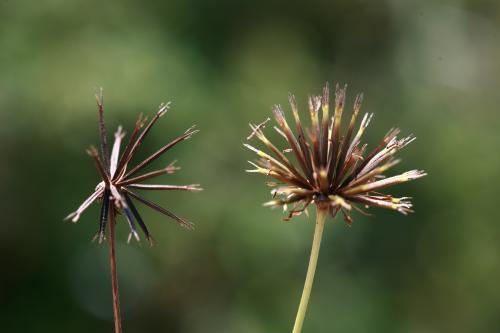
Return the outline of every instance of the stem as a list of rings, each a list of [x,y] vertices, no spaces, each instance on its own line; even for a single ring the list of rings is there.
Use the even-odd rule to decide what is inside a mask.
[[[292,333],[299,333],[301,332],[309,300],[312,287],[317,264],[321,241],[325,222],[328,211],[329,210],[317,208],[317,213],[316,222],[309,263],[305,282],[300,303],[296,317],[294,327]]]
[[[120,308],[119,299],[119,294],[118,281],[116,267],[115,241],[115,222],[116,224],[115,215],[115,211],[112,205],[109,210],[109,222],[110,238],[109,242],[110,246],[110,263],[111,277],[112,287],[113,307],[114,321],[115,333],[122,333],[121,320]]]

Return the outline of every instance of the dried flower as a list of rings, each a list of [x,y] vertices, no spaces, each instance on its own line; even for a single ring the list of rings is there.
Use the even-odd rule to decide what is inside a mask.
[[[105,239],[106,231],[109,225],[110,263],[115,333],[122,333],[118,282],[116,266],[115,233],[116,214],[123,212],[130,227],[129,242],[132,236],[139,241],[139,237],[135,223],[139,225],[151,245],[153,240],[149,231],[137,210],[132,198],[161,213],[168,216],[184,227],[192,229],[193,224],[168,210],[142,197],[132,190],[167,190],[200,191],[199,185],[170,185],[140,184],[144,181],[161,175],[173,173],[180,168],[174,166],[175,161],[162,169],[138,175],[140,171],[177,144],[189,138],[198,131],[192,127],[128,171],[128,166],[138,149],[156,121],[167,112],[170,104],[162,104],[156,114],[141,132],[147,120],[139,116],[124,152],[120,155],[121,142],[126,135],[120,126],[115,134],[115,139],[110,155],[107,140],[107,132],[104,120],[102,89],[96,96],[99,115],[99,124],[101,156],[95,147],[90,147],[86,152],[91,156],[102,180],[97,185],[93,194],[84,201],[76,211],[70,214],[65,218],[77,222],[81,214],[97,199],[101,199],[101,209],[98,232],[96,236],[100,243]]]
[[[398,140],[399,129],[391,129],[385,136],[380,144],[371,152],[365,155],[367,144],[361,145],[361,137],[374,114],[365,114],[355,135],[354,131],[363,98],[361,94],[357,95],[354,105],[354,111],[345,134],[341,136],[341,123],[345,102],[346,87],[342,88],[336,87],[334,115],[330,118],[329,113],[329,90],[328,83],[324,88],[322,96],[313,96],[309,98],[309,110],[311,118],[311,125],[308,131],[309,142],[299,117],[297,104],[293,95],[288,96],[296,125],[297,137],[292,131],[286,119],[281,106],[277,105],[272,109],[279,128],[274,128],[286,141],[289,147],[283,151],[278,148],[264,135],[263,130],[269,119],[258,125],[250,125],[252,132],[248,139],[255,136],[271,151],[272,155],[246,144],[244,145],[260,157],[255,163],[249,162],[256,168],[246,171],[273,177],[279,183],[271,183],[273,199],[263,205],[272,207],[281,206],[286,210],[291,205],[285,220],[301,214],[312,203],[327,209],[333,218],[341,210],[347,223],[352,223],[351,212],[353,208],[363,212],[356,204],[379,207],[396,210],[404,214],[411,212],[412,205],[409,197],[395,198],[391,195],[379,193],[381,189],[427,175],[423,171],[417,170],[408,171],[400,175],[386,178],[383,174],[389,169],[399,163],[400,159],[392,159],[396,152],[416,139],[412,135]],[[291,151],[300,165],[297,166],[285,155]],[[320,120],[320,108],[323,114]]]
[[[364,154],[368,145],[361,143],[361,137],[372,118],[372,114],[365,114],[356,135],[354,131],[362,101],[362,94],[356,97],[353,113],[345,134],[341,136],[341,122],[345,103],[346,87],[342,88],[336,87],[335,100],[335,108],[332,118],[329,113],[329,87],[326,83],[322,96],[313,96],[309,98],[309,108],[311,123],[306,135],[299,116],[297,104],[293,95],[288,96],[296,126],[296,137],[286,119],[282,108],[278,105],[273,108],[274,116],[280,128],[273,127],[285,140],[288,146],[284,150],[280,150],[264,135],[263,130],[270,118],[257,125],[250,124],[252,132],[248,138],[256,137],[271,151],[271,155],[245,143],[245,146],[256,153],[260,157],[255,163],[249,162],[256,168],[246,171],[272,177],[277,182],[267,182],[273,189],[271,193],[274,199],[263,205],[277,208],[281,205],[288,214],[284,219],[289,220],[305,211],[310,204],[314,203],[317,209],[315,229],[306,279],[292,333],[301,332],[309,300],[315,273],[324,226],[327,215],[334,217],[341,211],[347,223],[352,224],[351,211],[355,209],[367,215],[357,204],[367,207],[372,206],[396,210],[404,214],[411,212],[412,205],[409,197],[397,198],[378,192],[387,187],[425,176],[424,171],[414,170],[395,176],[385,178],[384,173],[401,161],[393,158],[394,154],[414,140],[412,135],[398,140],[399,129],[391,129],[379,145],[368,154]],[[299,165],[292,162],[285,154],[292,153]]]
[[[169,103],[160,105],[159,110],[147,125],[142,132],[140,132],[147,120],[139,116],[124,152],[120,155],[121,143],[125,135],[120,126],[114,135],[115,139],[110,156],[107,143],[106,127],[104,122],[102,94],[96,95],[99,112],[99,123],[101,144],[101,157],[95,147],[90,147],[87,151],[94,161],[101,178],[95,189],[94,193],[83,202],[78,209],[65,218],[77,222],[83,212],[97,199],[101,199],[101,212],[98,232],[96,236],[100,243],[105,239],[106,229],[109,209],[113,209],[117,212],[123,212],[130,228],[129,241],[133,236],[136,240],[140,239],[136,227],[136,221],[151,244],[153,240],[147,227],[135,206],[133,199],[173,219],[180,225],[189,229],[193,229],[193,224],[183,218],[137,194],[134,190],[167,190],[198,191],[202,190],[198,184],[188,185],[172,185],[140,184],[144,181],[166,174],[171,174],[178,170],[174,161],[164,168],[140,175],[136,175],[152,162],[179,143],[190,138],[194,134],[199,132],[192,127],[128,171],[128,166],[138,149],[156,121],[168,111]]]

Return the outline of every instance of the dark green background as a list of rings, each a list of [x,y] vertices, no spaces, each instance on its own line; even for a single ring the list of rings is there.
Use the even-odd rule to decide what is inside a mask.
[[[305,116],[307,94],[319,93],[324,81],[348,83],[349,107],[358,91],[366,93],[363,110],[376,113],[364,139],[373,148],[389,128],[399,126],[404,134],[413,133],[419,138],[399,155],[405,159],[393,172],[424,168],[430,176],[395,188],[393,194],[414,196],[416,213],[407,217],[394,212],[374,210],[374,219],[354,213],[355,223],[348,228],[341,219],[328,222],[304,332],[500,332],[500,227],[498,218],[500,119],[500,3],[496,1],[226,1],[51,1],[0,0],[0,206],[1,218],[0,331],[5,332],[112,332],[112,309],[107,257],[109,247],[90,242],[97,229],[98,206],[93,206],[76,225],[61,220],[91,192],[99,179],[85,148],[98,142],[94,87],[103,86],[110,132],[121,123],[129,132],[138,113],[153,114],[161,101],[173,101],[173,108],[160,120],[139,153],[143,157],[196,123],[201,132],[168,153],[156,167],[177,159],[182,171],[161,178],[166,184],[201,183],[205,191],[198,193],[151,193],[147,196],[195,222],[197,229],[189,233],[150,209],[140,209],[159,245],[126,245],[127,227],[120,220],[118,256],[125,332],[290,332],[305,275],[314,221],[303,216],[289,223],[281,222],[281,212],[260,207],[270,196],[264,177],[243,172],[253,155],[241,146],[249,132],[247,122],[260,122],[269,116],[272,104],[285,104],[288,91],[295,93]]]

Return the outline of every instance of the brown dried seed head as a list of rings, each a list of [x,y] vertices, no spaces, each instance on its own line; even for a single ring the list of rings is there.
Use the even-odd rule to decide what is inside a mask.
[[[400,175],[386,178],[383,174],[401,161],[393,159],[394,154],[416,139],[412,135],[398,140],[399,129],[391,129],[384,137],[381,143],[365,155],[367,144],[361,144],[361,139],[372,118],[373,114],[364,115],[357,130],[355,130],[358,114],[361,109],[364,94],[358,94],[355,99],[352,115],[345,134],[341,133],[341,124],[345,103],[347,84],[342,89],[337,83],[335,91],[335,110],[333,116],[329,117],[329,87],[326,83],[321,96],[311,96],[308,101],[311,118],[311,127],[305,130],[301,121],[297,104],[292,93],[288,97],[296,128],[296,135],[291,129],[280,105],[275,105],[272,110],[278,126],[274,129],[284,138],[287,148],[274,144],[265,137],[263,123],[257,126],[251,125],[252,132],[247,139],[257,137],[270,152],[269,153],[248,144],[244,145],[260,157],[255,163],[249,162],[256,168],[246,171],[274,178],[278,182],[267,182],[271,186],[276,188],[271,192],[274,199],[264,204],[268,206],[282,206],[288,209],[288,204],[302,204],[301,208],[292,207],[285,220],[298,215],[312,202],[328,210],[333,217],[341,209],[347,222],[352,223],[351,212],[353,208],[365,214],[356,204],[381,207],[395,210],[405,214],[412,211],[408,197],[396,198],[378,192],[383,188],[425,176],[425,172],[417,170],[406,172]],[[289,159],[283,152],[293,152],[295,160]],[[309,133],[309,140],[305,137],[304,132]],[[321,121],[319,115],[320,108],[322,112]]]

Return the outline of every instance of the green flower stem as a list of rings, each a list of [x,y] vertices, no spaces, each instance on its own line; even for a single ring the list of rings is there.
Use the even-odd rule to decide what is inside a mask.
[[[311,251],[308,269],[300,303],[296,317],[294,327],[292,333],[299,333],[301,332],[309,300],[312,287],[317,264],[321,241],[325,222],[328,211],[329,210],[317,208],[317,212],[316,223]]]

